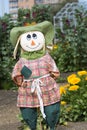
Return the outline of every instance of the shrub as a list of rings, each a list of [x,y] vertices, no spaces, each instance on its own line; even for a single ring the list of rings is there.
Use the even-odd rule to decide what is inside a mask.
[[[18,11],[18,18],[17,20],[19,24],[20,25],[24,26],[22,25],[28,25],[32,23],[33,22],[37,23],[45,21],[45,20],[52,21],[52,15],[51,6],[49,5],[45,5],[41,4],[39,5],[35,5],[30,9],[32,10],[28,9],[24,9],[20,8]]]
[[[18,11],[18,18],[17,19],[19,27],[21,24],[22,26],[26,23],[31,23],[32,22],[30,9],[25,9],[19,8]]]
[[[10,15],[6,15],[0,19],[0,42],[1,40],[0,45],[0,71],[1,69],[0,74],[0,89],[2,88],[7,89],[11,88],[13,86],[10,75],[12,67],[13,62],[12,58],[13,48],[10,42],[9,38],[10,30],[14,25],[11,21],[11,19]]]
[[[49,5],[45,5],[42,4],[38,5],[34,5],[32,8],[32,17],[35,22],[38,23],[45,21],[45,20],[52,21],[52,7]]]
[[[72,20],[71,22],[68,18],[64,18],[63,21],[64,26],[63,27],[63,33],[60,28],[61,27],[57,27],[56,29],[57,33],[58,40],[59,39],[58,45],[58,49],[56,51],[52,52],[52,55],[56,62],[60,70],[64,72],[73,71],[77,71],[83,69],[87,69],[87,60],[86,62],[87,56],[87,15],[85,15],[87,13],[86,11],[84,15],[83,15],[82,10],[77,10],[75,15],[77,23],[77,25],[72,24]]]
[[[75,75],[74,73],[70,75],[67,77],[67,81],[68,83],[62,86],[60,86],[61,102],[61,110],[60,119],[60,123],[62,123],[66,121],[87,121],[87,71],[83,70],[84,71],[78,71]]]

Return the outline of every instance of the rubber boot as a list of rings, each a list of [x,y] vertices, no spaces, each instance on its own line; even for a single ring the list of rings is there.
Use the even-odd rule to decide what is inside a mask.
[[[54,127],[52,128],[49,129],[51,130],[56,130],[56,128]]]
[[[57,130],[54,128],[50,128],[50,130]]]

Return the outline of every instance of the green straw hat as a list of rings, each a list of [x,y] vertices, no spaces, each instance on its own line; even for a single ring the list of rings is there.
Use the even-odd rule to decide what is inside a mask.
[[[16,45],[17,42],[20,35],[27,32],[34,31],[39,31],[43,33],[45,38],[45,41],[46,45],[51,44],[54,36],[54,28],[51,22],[45,21],[44,22],[36,24],[36,25],[27,26],[19,27],[15,27],[11,30],[10,35],[10,39],[12,44],[15,45]]]
[[[11,30],[10,35],[10,40],[11,42],[15,47],[13,55],[14,55],[14,58],[16,58],[16,55],[19,43],[20,43],[20,36],[25,33],[27,32],[34,31],[38,31],[42,32],[45,38],[45,42],[46,46],[52,45],[52,43],[54,36],[54,28],[51,22],[47,21],[45,21],[40,23],[39,23],[35,25],[27,26],[19,27],[15,27]]]

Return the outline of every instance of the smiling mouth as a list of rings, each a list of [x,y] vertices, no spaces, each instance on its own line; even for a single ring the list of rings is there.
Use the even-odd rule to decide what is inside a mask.
[[[25,47],[32,49],[37,49],[35,48],[39,47],[40,43],[35,47],[29,47],[28,45]]]

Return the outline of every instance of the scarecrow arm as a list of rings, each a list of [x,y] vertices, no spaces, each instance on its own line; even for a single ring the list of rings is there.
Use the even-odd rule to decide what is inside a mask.
[[[22,85],[23,79],[24,78],[22,74],[21,73],[22,64],[20,60],[15,64],[15,65],[12,72],[12,79],[16,85],[20,87]]]
[[[55,79],[57,79],[60,75],[60,73],[58,72],[52,72],[51,70],[50,74],[52,78],[53,77]]]
[[[15,77],[14,78],[13,80],[15,84],[19,87],[22,85],[23,80],[23,76],[21,75],[19,75]]]
[[[48,54],[48,58],[47,56],[48,60],[47,58],[48,69],[51,76],[52,77],[55,79],[59,77],[60,75],[59,69],[58,68],[53,58]]]

